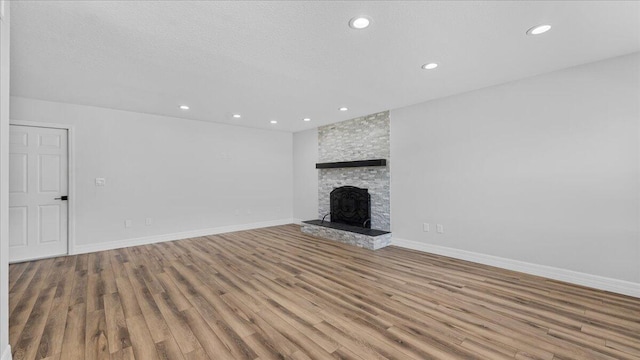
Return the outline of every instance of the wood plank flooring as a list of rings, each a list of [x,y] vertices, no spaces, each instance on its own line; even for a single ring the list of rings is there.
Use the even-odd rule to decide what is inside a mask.
[[[640,299],[600,291],[434,255],[392,247],[374,252],[302,235],[298,226],[290,225],[16,264],[10,266],[10,338],[14,359],[212,359],[296,359],[350,359],[640,359]]]

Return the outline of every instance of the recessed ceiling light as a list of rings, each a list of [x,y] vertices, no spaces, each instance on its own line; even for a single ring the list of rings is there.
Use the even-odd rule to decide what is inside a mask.
[[[422,64],[422,69],[429,70],[430,70],[434,69],[438,67],[438,64],[436,63],[428,63],[423,65]]]
[[[339,110],[342,111],[346,111],[349,109],[346,107],[340,107]]]
[[[178,107],[182,110],[189,110],[190,108],[189,106],[185,105],[181,105]]]
[[[273,124],[277,124],[277,121],[275,120],[271,120],[270,123]]]
[[[233,114],[232,117],[235,118],[241,118],[241,115],[239,114]]]
[[[537,35],[542,34],[550,30],[551,29],[551,25],[545,25],[547,24],[543,25],[538,25],[528,29],[526,33],[529,35]]]
[[[303,121],[308,122],[312,120],[309,118],[304,118]]]
[[[352,18],[349,22],[349,26],[354,29],[358,29],[358,30],[367,28],[370,24],[371,23],[371,19],[369,17],[365,16],[359,16]]]

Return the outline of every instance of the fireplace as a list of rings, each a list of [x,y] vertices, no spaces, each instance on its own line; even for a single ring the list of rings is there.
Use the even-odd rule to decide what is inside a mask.
[[[373,250],[382,248],[391,244],[391,233],[387,231],[374,229],[371,228],[371,204],[370,195],[367,189],[349,186],[335,188],[329,193],[330,207],[330,213],[324,216],[331,216],[331,221],[325,221],[320,219],[303,221],[302,232],[311,235]]]
[[[352,186],[344,186],[333,189],[330,194],[330,218],[332,223],[340,223],[365,228],[371,228],[371,205],[370,196],[367,189],[360,188]]]

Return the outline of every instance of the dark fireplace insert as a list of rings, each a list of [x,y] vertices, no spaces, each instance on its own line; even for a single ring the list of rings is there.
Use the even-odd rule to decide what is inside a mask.
[[[332,223],[340,223],[370,229],[371,227],[371,212],[370,195],[367,189],[360,188],[352,186],[344,186],[333,189],[330,194],[330,218]]]

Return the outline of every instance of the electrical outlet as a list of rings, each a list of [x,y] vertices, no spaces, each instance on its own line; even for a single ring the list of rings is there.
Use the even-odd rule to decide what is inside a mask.
[[[423,232],[429,232],[430,230],[430,224],[428,223],[423,223]]]
[[[102,187],[106,185],[106,179],[104,178],[95,178],[95,186],[100,187]]]
[[[444,234],[444,228],[442,224],[437,224],[437,232],[442,234],[443,232]]]
[[[148,217],[145,220],[145,225],[147,226],[151,226],[153,223],[153,219]]]
[[[126,221],[125,219],[125,228],[131,228],[132,226],[132,220],[127,219]]]

